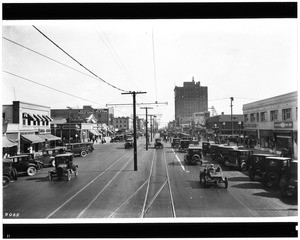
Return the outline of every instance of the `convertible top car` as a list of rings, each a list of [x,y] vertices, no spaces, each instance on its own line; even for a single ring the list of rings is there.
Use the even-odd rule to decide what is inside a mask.
[[[201,185],[202,185],[206,188],[207,188],[212,185],[217,185],[220,183],[224,183],[226,189],[227,187],[228,189],[228,181],[227,177],[224,177],[223,174],[222,170],[220,166],[216,167],[212,164],[208,165],[206,165],[203,171],[201,169],[199,175]]]

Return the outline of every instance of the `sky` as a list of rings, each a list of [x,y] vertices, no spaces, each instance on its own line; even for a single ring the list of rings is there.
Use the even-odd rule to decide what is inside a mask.
[[[115,116],[131,116],[133,112],[132,106],[116,105],[126,103],[131,104],[133,100],[132,95],[122,94],[127,91],[139,91],[147,93],[137,95],[137,113],[139,117],[145,117],[145,110],[140,107],[153,107],[147,113],[157,115],[161,127],[175,118],[174,93],[175,86],[183,87],[183,82],[195,81],[208,88],[208,106],[215,108],[218,114],[230,114],[230,97],[234,97],[233,114],[242,114],[243,104],[291,92],[297,91],[297,19],[220,19],[170,20],[114,20],[38,21],[2,21],[2,104],[11,104],[14,100],[48,106],[53,109],[71,107],[80,109],[84,105],[90,105],[96,109],[114,105]],[[163,104],[146,104],[144,103],[155,103],[156,101]],[[101,78],[94,77],[89,71]]]

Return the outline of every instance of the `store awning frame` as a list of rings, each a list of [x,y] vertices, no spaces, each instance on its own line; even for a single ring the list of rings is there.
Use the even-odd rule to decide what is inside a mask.
[[[9,148],[13,147],[18,146],[18,143],[15,143],[11,141],[6,137],[2,137],[2,148]]]
[[[35,134],[23,134],[25,135],[21,135],[21,139],[27,142],[29,142],[33,144],[38,143],[42,143],[46,141],[42,138]]]
[[[48,141],[52,141],[61,140],[61,138],[48,133],[44,134],[39,134],[38,136]]]

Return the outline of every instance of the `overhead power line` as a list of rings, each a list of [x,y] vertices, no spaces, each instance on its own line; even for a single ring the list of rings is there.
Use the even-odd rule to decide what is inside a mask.
[[[93,103],[99,105],[103,105],[89,100],[87,99],[82,98],[72,94],[62,91],[46,85],[42,84],[26,78],[10,72],[3,70],[2,71],[4,72],[11,75],[27,81],[44,87],[61,93],[74,97],[79,99]]]
[[[124,90],[113,85],[103,79],[90,70],[82,64],[68,53],[58,45],[46,35],[43,32],[33,25],[32,25],[35,29],[47,39],[58,48],[68,56],[82,67],[85,69],[100,80],[110,86],[120,91],[125,92],[130,92],[125,90]]]

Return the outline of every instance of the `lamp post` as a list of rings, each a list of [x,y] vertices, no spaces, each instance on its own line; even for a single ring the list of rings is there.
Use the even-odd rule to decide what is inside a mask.
[[[232,108],[233,104],[232,103],[234,100],[234,98],[232,97],[230,97],[231,102],[230,106],[231,108],[231,135],[233,135],[233,114],[232,116],[233,112],[232,114]]]
[[[70,143],[70,113],[72,108],[67,106],[68,110],[69,108],[68,115],[68,119],[69,125],[68,123],[69,127],[69,145]]]
[[[54,134],[56,137],[56,132],[57,124],[54,124]],[[56,146],[56,140],[54,142],[55,144],[55,148]]]

